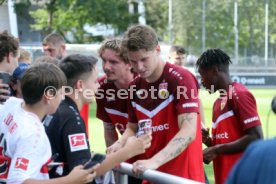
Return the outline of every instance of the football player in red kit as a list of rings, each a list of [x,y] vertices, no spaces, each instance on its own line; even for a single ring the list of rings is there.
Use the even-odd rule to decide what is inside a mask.
[[[129,90],[130,91],[129,98],[128,114],[129,122],[126,130],[121,138],[109,148],[109,152],[115,152],[121,148],[125,143],[126,138],[135,135],[140,135],[143,130],[141,126],[145,122],[151,122],[152,140],[152,145],[144,154],[139,156],[139,160],[133,164],[133,172],[138,175],[142,173],[147,169],[154,169],[178,176],[202,182],[204,181],[202,157],[202,146],[199,109],[198,88],[198,83],[194,76],[187,70],[180,67],[163,61],[160,56],[160,46],[158,43],[158,38],[154,30],[150,26],[136,25],[128,29],[123,40],[123,48],[125,48],[134,71],[139,75],[130,85]]]
[[[131,67],[128,60],[126,55],[123,52],[121,48],[121,39],[117,38],[105,40],[99,50],[99,55],[102,59],[102,63],[103,69],[106,75],[99,80],[100,86],[96,100],[97,104],[97,117],[103,121],[104,125],[104,133],[106,145],[108,147],[112,145],[118,138],[116,128],[122,135],[124,132],[128,121],[127,106],[127,95],[124,99],[119,96],[118,97],[119,91],[127,91],[129,84],[134,78],[134,74],[131,70]]]
[[[254,96],[248,91],[246,87],[241,84],[234,82],[232,82],[229,73],[229,66],[231,63],[230,57],[226,53],[219,49],[209,49],[201,55],[196,64],[199,72],[202,78],[202,85],[211,93],[218,91],[220,92],[220,96],[215,102],[213,106],[212,129],[212,138],[207,136],[204,143],[209,147],[203,151],[204,162],[207,163],[213,161],[215,180],[216,184],[223,184],[225,181],[232,167],[241,156],[246,147],[252,142],[263,137],[260,119],[257,111],[256,102]],[[205,137],[207,135],[205,131]]]
[[[135,75],[132,70],[131,66],[125,52],[122,50],[121,46],[122,38],[112,38],[104,41],[99,50],[99,55],[102,59],[102,63],[103,69],[106,75],[99,80],[100,86],[96,100],[97,102],[97,117],[103,121],[104,127],[104,133],[106,145],[108,147],[118,140],[118,136],[117,131],[121,134],[123,134],[126,128],[128,121],[127,95],[123,95],[128,93],[128,87],[131,81],[134,79]],[[140,183],[143,181],[134,177],[128,176],[128,182],[134,184]],[[128,161],[131,163],[137,159],[134,158]]]

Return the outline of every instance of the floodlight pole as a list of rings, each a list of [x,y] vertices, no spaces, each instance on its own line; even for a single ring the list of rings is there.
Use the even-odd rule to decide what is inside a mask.
[[[268,19],[269,13],[268,4],[269,4],[268,0],[266,0],[265,9],[265,59],[264,57],[265,61],[265,66],[269,65],[268,64]]]
[[[234,7],[234,25],[235,41],[235,58],[234,63],[235,65],[238,64],[239,46],[238,39],[239,41],[238,28],[238,5],[237,0],[235,0]]]
[[[172,29],[173,25],[172,24],[172,0],[169,0],[169,10],[168,14],[169,12],[168,18],[168,22],[169,36],[169,44],[172,45],[173,43],[172,33]]]
[[[206,40],[206,27],[205,23],[206,15],[206,0],[202,0],[202,52],[206,51],[205,50]]]

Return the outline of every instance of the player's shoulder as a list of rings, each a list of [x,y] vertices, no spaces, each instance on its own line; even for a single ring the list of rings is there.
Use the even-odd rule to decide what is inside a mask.
[[[253,97],[253,95],[244,85],[239,83],[233,82],[230,86],[229,93],[230,91],[230,94],[235,96],[240,97],[248,96]]]
[[[15,109],[15,108],[20,106],[20,105],[23,101],[24,100],[20,99],[14,97],[10,97],[6,102],[3,103],[5,104],[1,104],[0,109],[0,119],[3,119],[1,118],[7,115],[7,114],[14,111],[13,109]]]
[[[1,113],[2,117],[6,119],[6,120],[11,122],[15,120],[18,121],[17,124],[17,125],[19,124],[25,119],[26,115],[26,111],[23,110],[22,106],[23,100],[18,98],[12,97],[10,97],[4,104],[2,107]]]
[[[19,98],[13,97],[11,97],[4,103],[3,108],[4,106],[6,110],[7,109],[11,107],[14,107],[22,103],[23,101],[24,100]]]
[[[235,82],[230,85],[228,93],[228,99],[234,103],[232,104],[237,104],[237,107],[242,107],[246,105],[252,107],[256,105],[256,99],[252,93],[243,85]]]
[[[189,85],[196,84],[196,86],[199,86],[197,81],[194,75],[187,69],[183,67],[169,63],[167,62],[164,69],[164,78],[166,78],[166,80],[173,84],[174,83],[176,83],[178,85]]]
[[[15,129],[14,132],[15,135],[20,133],[21,137],[31,137],[37,133],[38,132],[44,131],[44,129],[42,123],[38,117],[38,116],[32,113],[21,110],[23,111],[18,111],[14,112],[16,113],[14,117],[14,122],[17,124]]]
[[[190,78],[190,77],[194,78],[194,75],[187,69],[181,66],[175,65],[168,62],[167,62],[165,66],[165,67],[164,71],[165,75],[169,75],[171,78],[175,79],[179,79],[181,80],[185,78]]]
[[[72,111],[70,107],[70,105],[66,99],[64,99],[60,104],[56,112],[58,113],[56,114],[66,114],[71,112],[72,114]]]

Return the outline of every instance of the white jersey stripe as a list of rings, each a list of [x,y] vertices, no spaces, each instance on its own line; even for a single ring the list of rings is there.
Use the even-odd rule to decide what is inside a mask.
[[[117,110],[112,109],[108,108],[105,108],[106,112],[110,114],[121,116],[127,118],[128,118],[128,114],[127,113],[123,113]]]
[[[229,111],[225,113],[220,115],[215,122],[212,123],[212,128],[216,129],[219,123],[228,118],[232,116],[234,116],[234,112],[232,110],[230,111]]]
[[[174,99],[174,96],[172,95],[170,95],[169,98],[164,101],[154,109],[151,111],[148,110],[139,105],[134,102],[131,102],[133,107],[135,108],[146,115],[150,118],[154,117],[157,114],[162,110],[168,106]]]

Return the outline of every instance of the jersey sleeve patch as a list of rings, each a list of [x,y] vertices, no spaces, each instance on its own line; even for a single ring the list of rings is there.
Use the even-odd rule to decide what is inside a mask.
[[[71,152],[72,152],[88,149],[88,147],[86,139],[85,133],[81,133],[77,134],[74,134],[68,135],[70,147]]]
[[[16,159],[16,162],[14,168],[19,169],[26,171],[28,168],[29,160],[25,158],[19,157]]]
[[[259,117],[258,116],[254,116],[254,117],[249,118],[245,120],[244,119],[244,124],[248,124],[259,120]]]

